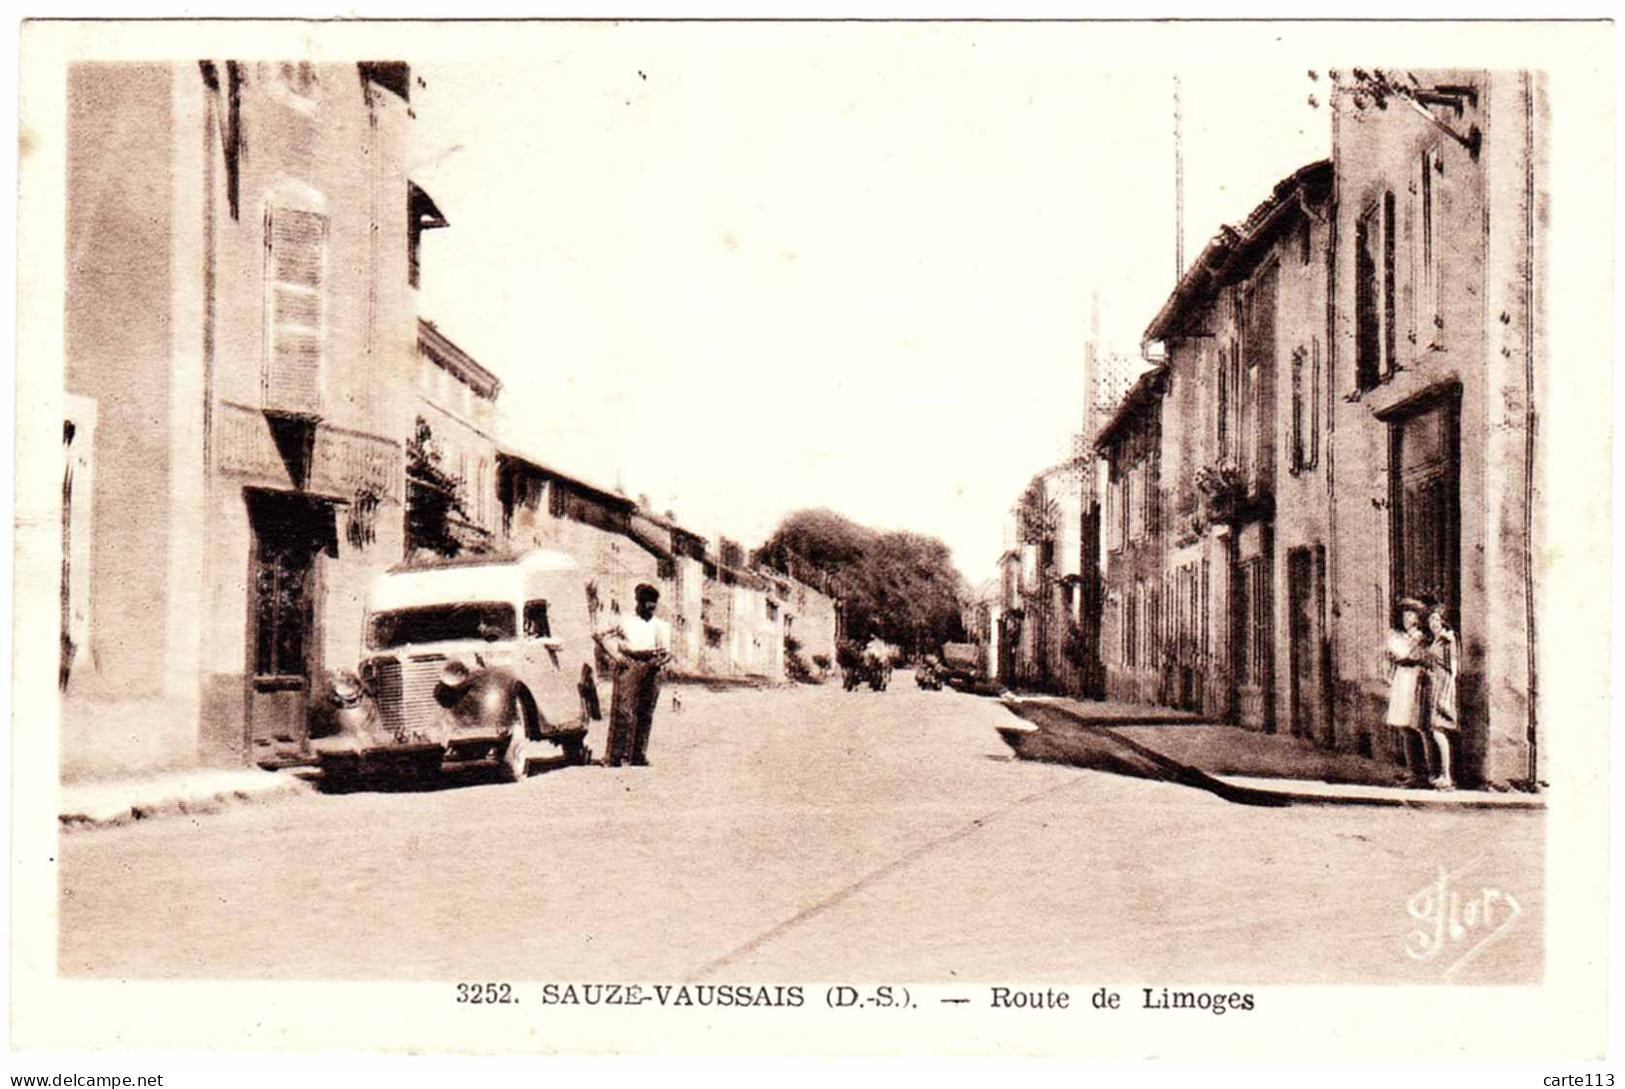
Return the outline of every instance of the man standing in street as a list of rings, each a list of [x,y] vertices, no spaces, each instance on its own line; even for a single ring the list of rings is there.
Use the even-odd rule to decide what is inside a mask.
[[[653,716],[659,696],[661,672],[671,658],[671,635],[669,623],[655,616],[660,591],[646,582],[635,588],[636,608],[632,617],[617,615],[611,626],[594,634],[613,663],[613,690],[606,764],[611,767],[629,763],[635,766],[648,766],[647,751]]]

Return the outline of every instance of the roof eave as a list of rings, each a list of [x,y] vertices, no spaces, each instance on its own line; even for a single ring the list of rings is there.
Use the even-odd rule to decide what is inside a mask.
[[[480,364],[436,327],[433,322],[420,317],[418,323],[420,344],[442,365],[453,371],[477,392],[488,399],[495,400],[503,384],[498,376]]]
[[[575,476],[541,464],[521,454],[500,448],[497,452],[498,460],[518,465],[539,475],[564,482],[582,491],[595,499],[629,512],[636,509],[636,502],[629,497],[617,494]]]
[[[409,206],[413,214],[417,216],[419,228],[425,230],[449,227],[449,221],[426,190],[416,182],[409,180]]]

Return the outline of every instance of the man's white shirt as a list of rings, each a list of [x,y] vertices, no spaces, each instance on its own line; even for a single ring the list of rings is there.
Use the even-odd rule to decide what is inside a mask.
[[[622,616],[618,625],[624,651],[643,652],[671,649],[671,631],[669,623],[658,616],[645,620],[633,613]]]

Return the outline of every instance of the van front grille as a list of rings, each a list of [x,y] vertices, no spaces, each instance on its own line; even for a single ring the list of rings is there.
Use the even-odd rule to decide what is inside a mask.
[[[443,654],[411,656],[404,664],[400,659],[389,657],[375,658],[368,663],[368,680],[384,724],[392,730],[425,731],[434,723],[440,708],[434,697],[435,687],[447,659]]]

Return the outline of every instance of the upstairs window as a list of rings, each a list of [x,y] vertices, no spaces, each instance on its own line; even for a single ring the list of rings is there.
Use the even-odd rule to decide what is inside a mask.
[[[1289,468],[1294,473],[1313,468],[1318,464],[1320,428],[1321,372],[1320,347],[1318,338],[1314,338],[1309,349],[1301,346],[1294,350],[1291,363],[1291,398],[1289,426]]]
[[[1391,190],[1383,195],[1383,346],[1382,373],[1384,377],[1392,375],[1396,365],[1396,322],[1395,299],[1396,271],[1395,252],[1396,246],[1395,197]]]
[[[320,105],[322,88],[315,67],[310,61],[284,61],[280,62],[259,62],[255,68],[258,81],[269,97],[283,105],[308,117],[314,117]]]
[[[1243,295],[1239,325],[1243,339],[1244,370],[1238,388],[1238,467],[1243,473],[1250,491],[1255,487],[1268,484],[1273,478],[1275,411],[1275,377],[1278,371],[1276,322],[1280,276],[1278,263],[1270,262],[1254,279]]]
[[[1305,463],[1306,467],[1312,468],[1318,465],[1320,438],[1322,390],[1321,359],[1321,347],[1318,338],[1312,338],[1311,351],[1311,375],[1309,405],[1310,431],[1309,446]]]
[[[1306,466],[1305,389],[1306,350],[1300,347],[1293,351],[1291,363],[1291,398],[1289,468],[1294,473],[1301,471]]]
[[[1423,290],[1423,318],[1425,325],[1421,335],[1424,347],[1442,346],[1444,325],[1440,293],[1441,281],[1440,260],[1438,186],[1442,179],[1444,165],[1440,147],[1436,145],[1424,152],[1421,159],[1419,197],[1421,228],[1421,246]]]
[[[1125,478],[1120,475],[1111,480],[1108,491],[1106,521],[1108,532],[1108,549],[1112,552],[1120,551],[1123,546],[1125,526],[1123,516],[1124,502]]]
[[[267,339],[263,378],[263,407],[266,411],[303,416],[319,415],[321,405],[321,374],[324,352],[325,318],[325,275],[328,219],[319,213],[291,208],[269,207],[265,214],[266,321]]]
[[[1140,494],[1143,510],[1142,517],[1144,534],[1149,537],[1155,537],[1159,531],[1158,510],[1159,512],[1158,493],[1152,471],[1153,467],[1149,460],[1141,468],[1142,483]]]
[[[1382,313],[1380,307],[1383,286],[1378,273],[1381,243],[1381,207],[1375,204],[1362,214],[1356,224],[1355,241],[1355,264],[1356,375],[1358,388],[1363,391],[1375,387],[1384,368],[1382,356]]]
[[[1137,475],[1138,471],[1137,467],[1128,470],[1124,478],[1121,496],[1122,502],[1123,537],[1125,541],[1133,542],[1138,540],[1138,519],[1136,515]]]

